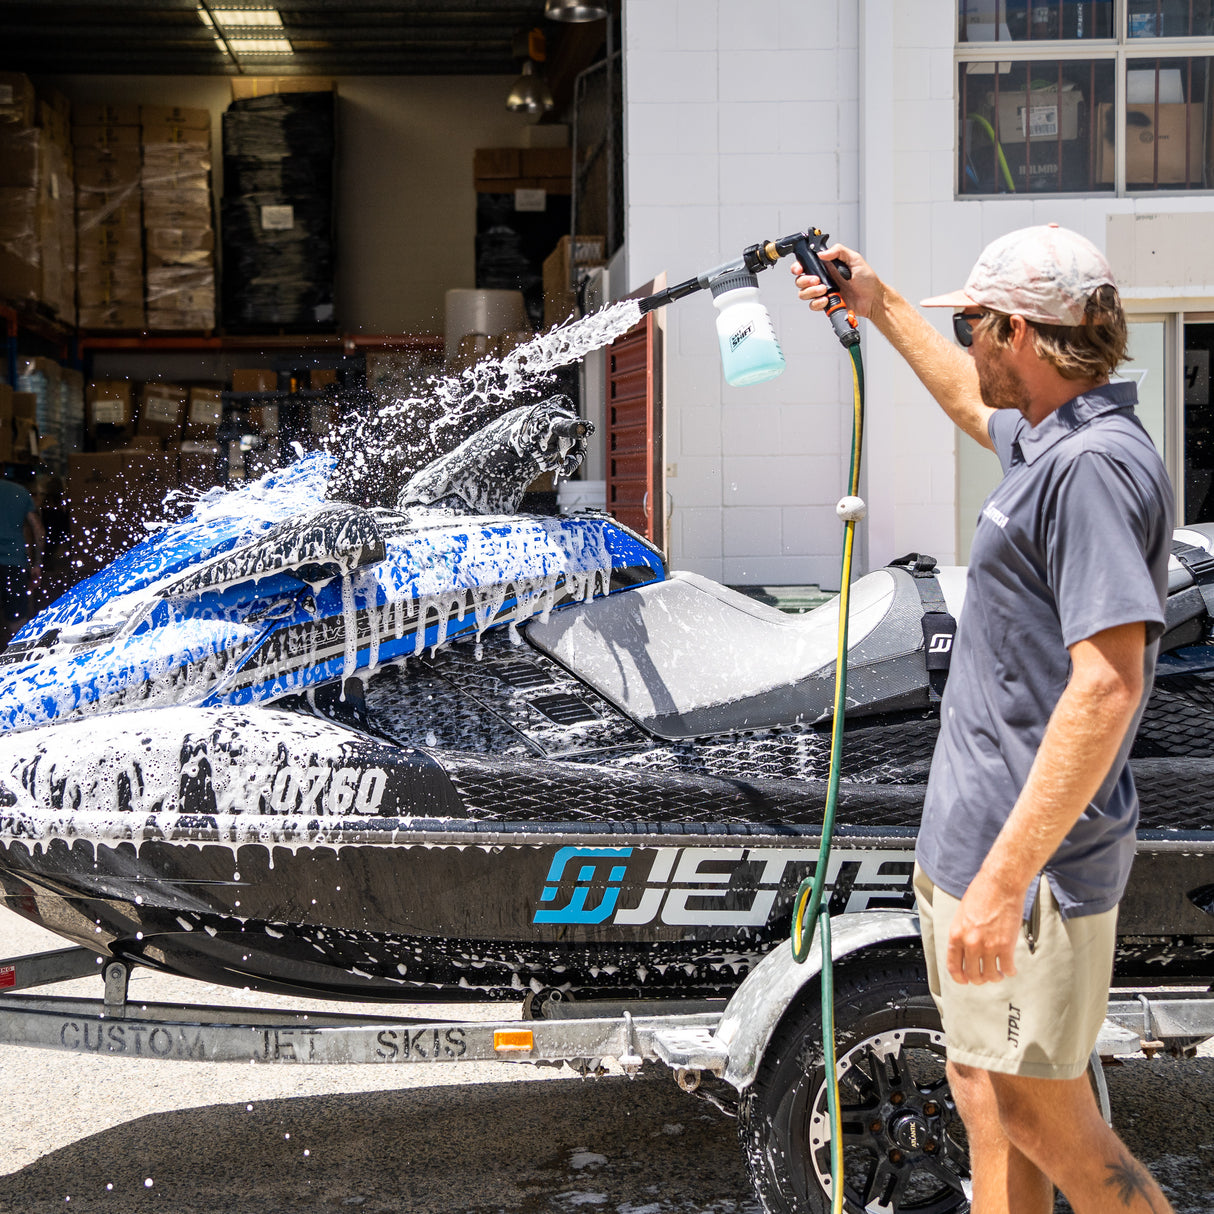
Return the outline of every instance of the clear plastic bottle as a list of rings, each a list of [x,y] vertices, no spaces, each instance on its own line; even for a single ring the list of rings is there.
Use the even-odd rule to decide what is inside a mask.
[[[725,274],[710,283],[714,304],[719,313],[716,322],[720,343],[723,368],[726,380],[731,386],[745,386],[759,383],[778,376],[784,370],[785,362],[768,312],[759,300],[757,277],[748,271],[743,270]]]

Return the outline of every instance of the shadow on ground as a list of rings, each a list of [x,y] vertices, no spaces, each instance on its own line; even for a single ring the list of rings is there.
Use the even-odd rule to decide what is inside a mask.
[[[278,1214],[291,1211],[342,1214],[431,1214],[589,1210],[635,1214],[755,1212],[733,1122],[705,1102],[682,1094],[665,1071],[631,1081],[619,1077],[538,1085],[499,1083],[288,1099],[160,1113],[107,1129],[42,1158],[5,1178],[0,1188],[0,1210],[7,1214],[77,1213]]]

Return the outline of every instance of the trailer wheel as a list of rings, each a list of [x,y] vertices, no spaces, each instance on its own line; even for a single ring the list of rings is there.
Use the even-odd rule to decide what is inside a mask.
[[[836,974],[836,1037],[844,1159],[844,1205],[849,1212],[880,1211],[884,1214],[958,1214],[969,1209],[971,1185],[965,1132],[946,1081],[942,1025],[929,992],[923,960],[904,952],[870,958]],[[740,1102],[739,1127],[750,1178],[768,1214],[829,1214],[831,1202],[829,1122],[821,1034],[821,1014],[815,988],[810,998],[786,1016],[768,1047],[755,1080]]]

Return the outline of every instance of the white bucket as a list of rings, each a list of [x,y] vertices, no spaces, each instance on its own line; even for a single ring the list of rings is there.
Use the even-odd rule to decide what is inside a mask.
[[[587,510],[606,510],[606,480],[560,480],[557,490],[557,504],[560,512],[566,514]]]
[[[522,292],[515,290],[450,289],[445,293],[445,350],[447,361],[451,362],[458,353],[461,339],[470,334],[482,334],[490,338],[528,328]]]

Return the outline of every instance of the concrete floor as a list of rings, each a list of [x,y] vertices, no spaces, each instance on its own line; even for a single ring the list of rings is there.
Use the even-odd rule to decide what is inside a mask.
[[[0,1047],[0,1213],[209,1214],[448,1214],[534,1214],[589,1209],[610,1214],[756,1214],[732,1121],[704,1102],[681,1093],[666,1070],[648,1067],[635,1082],[617,1074],[586,1082],[564,1070],[504,1064],[455,1064],[438,1067],[289,1067],[172,1063]],[[1214,1058],[1208,1045],[1197,1061],[1135,1059],[1108,1072],[1116,1124],[1128,1143],[1161,1180],[1179,1214],[1214,1212]],[[260,997],[136,971],[131,998],[257,1005]],[[10,956],[62,946],[60,940],[0,911],[0,954]],[[518,1010],[497,1004],[491,1009],[401,1007],[401,1015],[501,1018]],[[57,985],[55,993],[99,994],[99,981]],[[305,1006],[304,1001],[274,998],[273,1006]]]

